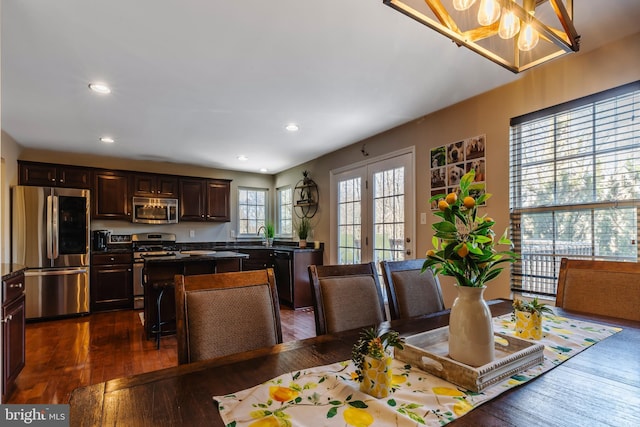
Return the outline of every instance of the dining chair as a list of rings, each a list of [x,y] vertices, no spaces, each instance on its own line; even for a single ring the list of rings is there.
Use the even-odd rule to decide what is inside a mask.
[[[312,292],[317,335],[340,332],[346,330],[376,325],[386,320],[384,304],[375,264],[373,262],[362,264],[336,265],[310,265],[308,269]]]
[[[631,320],[640,321],[640,264],[635,262],[600,261],[583,260],[562,258],[559,273],[556,297],[556,306],[573,311]]]
[[[213,358],[274,345],[282,342],[282,332],[277,291],[273,268],[261,270],[195,275],[187,276],[175,275],[176,307],[176,323],[178,347],[178,363],[182,364]]]
[[[430,269],[421,272],[424,259],[412,259],[399,261],[381,261],[380,264],[386,289],[390,315],[392,319],[396,319],[414,317],[441,311],[445,309],[439,280],[435,277]]]

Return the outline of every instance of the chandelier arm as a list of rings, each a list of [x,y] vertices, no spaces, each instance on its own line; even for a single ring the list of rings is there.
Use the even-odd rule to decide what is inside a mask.
[[[496,22],[488,26],[482,26],[466,31],[462,33],[463,37],[468,40],[474,42],[491,37],[497,34],[499,30],[499,22]]]
[[[558,18],[564,29],[564,33],[568,39],[568,44],[576,48],[573,49],[576,53],[579,49],[579,36],[573,24],[572,13],[570,14],[561,0],[549,0]],[[573,0],[566,0],[569,11],[573,10],[572,4]]]
[[[461,33],[460,32],[459,28],[455,22],[451,17],[446,9],[440,0],[424,0],[427,5],[431,10],[434,14],[440,23],[449,29],[457,33]]]

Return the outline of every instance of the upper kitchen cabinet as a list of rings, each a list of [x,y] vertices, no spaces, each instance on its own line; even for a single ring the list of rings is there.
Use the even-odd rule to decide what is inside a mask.
[[[178,179],[176,176],[166,175],[161,175],[146,173],[134,173],[132,176],[133,196],[163,198],[178,198]]]
[[[230,222],[230,180],[207,180],[206,195],[207,193],[207,220],[223,222]]]
[[[91,188],[92,179],[91,181],[92,170],[88,168],[65,165],[50,164],[46,163],[26,162],[19,161],[19,185],[57,187],[77,188],[86,189]]]
[[[93,206],[93,219],[131,220],[129,185],[129,174],[117,171],[94,171]]]
[[[180,200],[179,204],[180,212],[180,221],[206,221],[229,222],[231,218],[230,213],[230,180],[214,179],[182,178],[179,181],[180,193]]]

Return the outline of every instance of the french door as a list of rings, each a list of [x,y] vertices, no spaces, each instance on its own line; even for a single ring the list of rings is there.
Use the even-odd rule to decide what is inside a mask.
[[[333,213],[331,223],[334,235],[331,258],[334,264],[353,264],[373,261],[378,267],[381,260],[402,260],[414,257],[414,193],[413,150],[372,161],[351,168],[332,172],[332,209]]]

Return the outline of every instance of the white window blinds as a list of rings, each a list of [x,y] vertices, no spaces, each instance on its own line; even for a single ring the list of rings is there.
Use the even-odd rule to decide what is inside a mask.
[[[539,294],[555,295],[558,269],[561,257],[638,261],[638,224],[640,193],[640,81],[627,85],[537,112],[512,119],[510,142],[510,198],[512,237],[515,247],[522,257],[512,268],[512,289]]]

